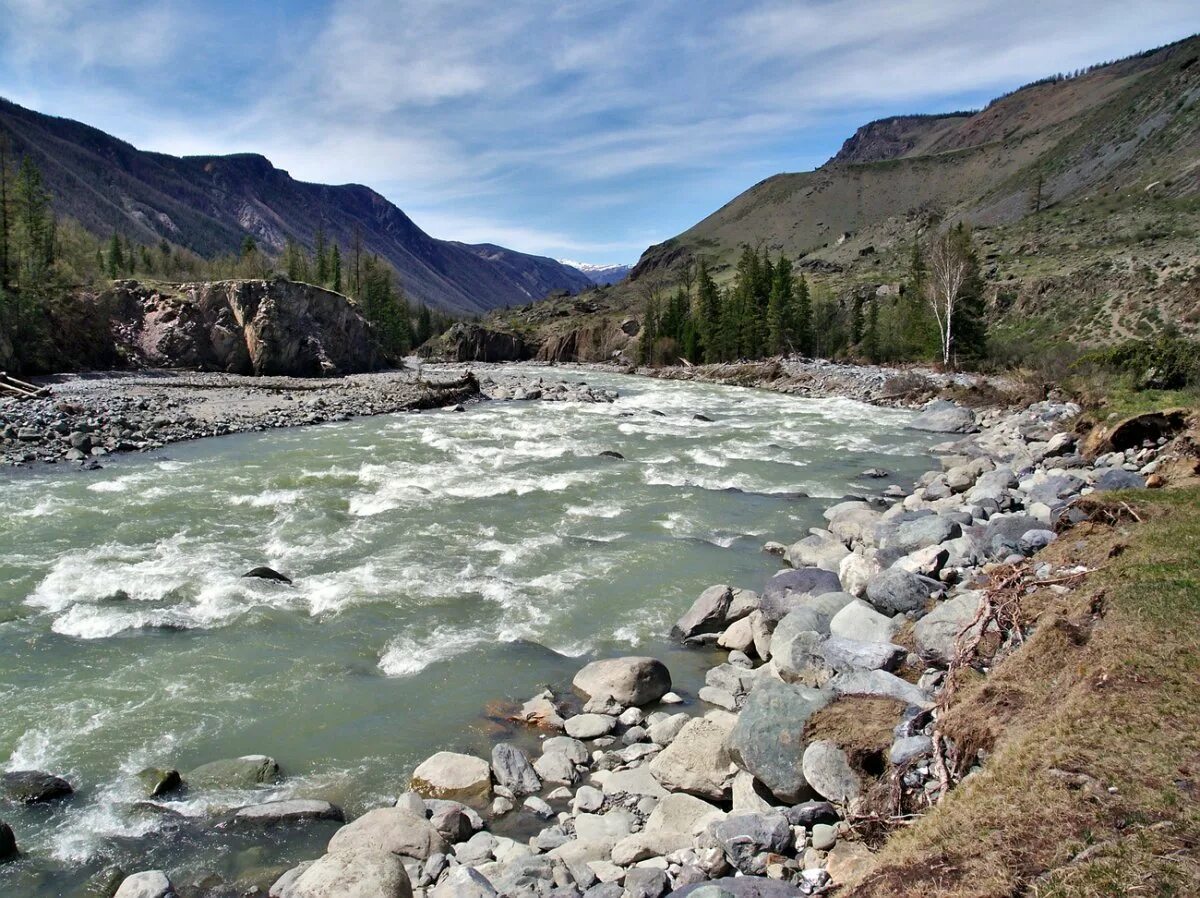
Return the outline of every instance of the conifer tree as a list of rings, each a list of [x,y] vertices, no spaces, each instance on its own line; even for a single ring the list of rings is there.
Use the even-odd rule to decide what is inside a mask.
[[[791,312],[791,329],[793,341],[796,350],[803,355],[810,356],[814,353],[813,324],[813,314],[809,286],[806,278],[802,275],[797,279],[793,293],[793,300]]]
[[[335,241],[330,252],[329,266],[330,272],[330,283],[331,289],[335,292],[342,293],[342,274],[341,253],[338,245]]]
[[[329,263],[327,252],[325,231],[322,224],[319,224],[316,233],[314,251],[315,257],[316,279],[319,286],[326,286],[329,275]]]
[[[856,296],[853,301],[852,305],[851,320],[850,341],[852,345],[856,346],[860,344],[863,338],[864,325],[863,304],[863,298],[860,296]]]
[[[122,244],[118,234],[114,233],[110,241],[107,263],[107,273],[109,278],[114,280],[120,277],[121,273],[124,269],[124,262]]]
[[[40,291],[46,286],[54,260],[55,222],[50,206],[50,198],[43,186],[41,175],[28,154],[23,159],[17,176],[14,193],[15,216],[14,221],[13,246],[18,265],[17,280],[23,291]]]
[[[721,340],[722,330],[722,305],[720,293],[708,270],[706,263],[702,259],[697,274],[697,294],[696,301],[697,335],[704,362],[709,363],[720,361],[722,352]]]
[[[11,177],[9,167],[8,141],[6,135],[0,134],[0,293],[4,292],[11,284],[10,244],[11,240],[10,185]]]
[[[867,311],[866,324],[862,344],[863,352],[869,361],[877,364],[881,359],[879,336],[879,299],[870,303]]]

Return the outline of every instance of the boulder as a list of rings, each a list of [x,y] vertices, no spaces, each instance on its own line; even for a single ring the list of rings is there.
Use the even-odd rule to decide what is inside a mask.
[[[499,743],[493,747],[491,764],[496,783],[507,788],[515,795],[519,796],[537,793],[541,788],[541,780],[524,751],[508,743]]]
[[[17,858],[20,854],[14,833],[11,827],[6,823],[0,821],[0,863],[8,862]]]
[[[572,683],[575,687],[590,697],[611,697],[623,705],[641,706],[658,700],[671,689],[671,677],[665,665],[657,659],[646,657],[623,657],[592,662],[577,673]]]
[[[339,829],[330,840],[328,850],[330,854],[361,849],[381,850],[423,861],[434,853],[449,853],[450,847],[429,821],[412,815],[400,808],[392,807],[375,808]]]
[[[833,883],[837,885],[852,883],[868,872],[873,862],[872,853],[862,842],[839,841],[830,851],[826,859],[826,871]]]
[[[919,687],[883,670],[853,670],[838,674],[830,681],[829,686],[837,695],[851,695],[872,696],[893,698],[919,708],[930,708],[933,704],[929,695]]]
[[[249,755],[236,758],[218,760],[200,766],[187,773],[184,778],[191,789],[249,789],[265,784],[278,782],[282,777],[279,765],[273,758],[263,755]]]
[[[902,766],[918,759],[929,756],[933,750],[932,739],[928,736],[918,734],[899,738],[894,741],[889,752],[889,761],[894,766]]]
[[[474,756],[449,752],[438,752],[420,764],[413,773],[410,787],[425,798],[441,798],[479,804],[490,800],[492,791],[490,766],[484,759]]]
[[[830,740],[816,740],[808,745],[803,754],[803,774],[809,785],[821,796],[831,801],[847,802],[858,797],[861,791],[861,783],[858,776],[851,767],[846,753]]]
[[[691,607],[676,623],[671,632],[675,638],[687,639],[700,634],[720,632],[728,623],[728,613],[733,597],[733,588],[727,585],[714,585],[704,590]]]
[[[772,577],[761,596],[760,609],[767,620],[779,621],[790,612],[802,606],[802,600],[808,596],[817,596],[827,593],[841,591],[841,584],[836,573],[818,568],[801,568],[801,569],[781,571]]]
[[[859,598],[865,596],[868,583],[882,571],[882,565],[874,556],[856,552],[846,555],[842,560],[838,569],[839,578],[846,593]]]
[[[259,566],[248,571],[242,575],[243,578],[262,579],[282,583],[288,585],[293,585],[292,579],[281,573],[269,567],[263,566]]]
[[[1003,506],[1010,490],[1016,488],[1018,484],[1018,480],[1015,474],[1010,468],[1002,467],[981,475],[972,488],[965,493],[963,497],[965,502],[970,505],[978,505],[985,501],[991,501]]]
[[[565,729],[568,736],[577,739],[595,739],[607,735],[615,730],[617,725],[616,718],[605,714],[595,714],[585,713],[567,719]]]
[[[449,869],[438,885],[429,892],[429,898],[492,898],[499,894],[486,877],[469,866],[457,866]]]
[[[665,870],[645,867],[631,869],[625,876],[623,898],[660,898],[670,890]]]
[[[176,894],[169,879],[163,871],[153,870],[133,874],[125,878],[112,898],[175,898]]]
[[[795,886],[782,881],[756,877],[739,876],[716,879],[704,882],[690,884],[671,893],[671,898],[797,898],[805,893]]]
[[[584,764],[588,762],[590,754],[586,746],[578,740],[567,736],[547,738],[542,744],[542,755],[560,754],[566,757],[574,764]]]
[[[1111,468],[1102,472],[1093,483],[1093,488],[1098,491],[1141,489],[1146,488],[1146,480],[1141,475],[1118,468]]]
[[[463,842],[471,838],[476,830],[475,826],[465,807],[453,802],[446,802],[431,812],[429,822],[448,844],[455,844]]]
[[[564,721],[554,700],[554,695],[548,689],[527,701],[522,706],[517,716],[522,721],[532,726],[559,731],[564,728]]]
[[[657,782],[668,791],[683,792],[716,800],[726,800],[731,793],[733,775],[736,771],[727,748],[727,741],[739,717],[724,711],[711,711],[703,717],[690,720],[681,729],[669,746],[650,762],[649,771]]]
[[[877,539],[880,549],[890,549],[907,554],[919,549],[937,545],[960,536],[962,532],[960,524],[950,518],[938,515],[924,515],[900,522],[889,529]]]
[[[748,653],[754,650],[753,626],[749,617],[745,617],[735,622],[725,629],[717,641],[718,646],[731,651],[740,651],[744,653]]]
[[[656,745],[667,746],[674,740],[684,725],[691,719],[690,715],[681,712],[651,723],[648,730],[651,741]]]
[[[923,611],[933,591],[941,587],[935,582],[897,568],[891,568],[884,571],[871,580],[867,588],[867,600],[872,606],[885,615],[892,615]]]
[[[847,544],[870,542],[873,538],[874,531],[883,514],[864,502],[854,502],[841,504],[826,512],[830,532]],[[833,517],[829,517],[831,511],[837,510]]]
[[[263,825],[272,825],[314,820],[325,820],[344,821],[344,814],[340,808],[324,800],[308,799],[287,799],[244,807],[238,810],[234,816],[234,822]]]
[[[147,797],[156,797],[176,791],[184,785],[180,773],[176,770],[165,770],[149,767],[138,772],[136,776],[144,788]]]
[[[698,835],[706,830],[709,824],[725,816],[725,812],[719,808],[700,798],[684,793],[671,793],[662,799],[651,813],[645,824],[644,831],[651,834],[662,833],[681,833],[691,836]]]
[[[876,642],[889,643],[901,625],[900,621],[882,614],[863,601],[857,600],[848,604],[834,616],[830,623],[830,634],[862,642]]]
[[[873,670],[878,669],[892,671],[896,669],[908,654],[904,647],[892,643],[868,642],[848,639],[838,636],[832,636],[821,643],[819,650],[827,667],[836,673],[857,669]]]
[[[824,684],[833,673],[826,663],[821,648],[824,637],[814,630],[802,630],[784,629],[784,623],[796,617],[797,611],[787,616],[777,629],[771,641],[771,663],[780,678],[788,684],[801,684],[818,687]]]
[[[793,845],[794,835],[791,825],[783,814],[778,812],[756,813],[729,814],[723,819],[709,824],[708,833],[722,849],[727,860],[739,871],[748,875],[760,875],[766,872],[762,854],[781,855],[789,851]]]
[[[805,727],[809,717],[829,703],[833,696],[829,691],[792,685],[769,679],[763,681],[750,695],[729,736],[729,753],[738,766],[750,772],[781,802],[798,801],[807,786],[802,767]]]
[[[941,433],[972,433],[977,431],[974,412],[953,402],[942,400],[935,400],[925,405],[920,413],[907,424],[912,429],[928,432]]]
[[[532,764],[536,774],[542,781],[553,784],[570,785],[576,782],[579,776],[576,766],[565,754],[558,752],[551,752],[541,756]]]
[[[355,848],[327,854],[316,861],[300,875],[286,892],[286,898],[412,898],[412,888],[401,857],[389,851],[375,848]]]
[[[913,631],[914,639],[918,653],[925,659],[946,666],[954,659],[958,637],[974,620],[979,608],[981,594],[976,591],[968,591],[938,604],[935,608],[915,624]]]
[[[849,552],[842,540],[827,530],[814,529],[809,535],[788,547],[784,554],[785,561],[793,568],[816,567],[836,572],[841,561]]]
[[[2,782],[4,794],[11,801],[29,805],[43,803],[70,796],[74,790],[66,780],[45,772],[28,770],[7,772],[3,776]]]

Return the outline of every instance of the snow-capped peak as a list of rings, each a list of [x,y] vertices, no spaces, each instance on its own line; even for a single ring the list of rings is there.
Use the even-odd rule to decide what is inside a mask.
[[[596,264],[567,259],[557,259],[559,263],[580,271],[595,283],[600,284],[610,284],[622,280],[630,272],[631,266],[623,264]]]

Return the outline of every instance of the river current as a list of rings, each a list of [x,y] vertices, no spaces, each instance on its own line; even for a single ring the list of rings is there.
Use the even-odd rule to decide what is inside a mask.
[[[615,404],[481,402],[463,412],[429,411],[177,444],[150,455],[111,457],[98,472],[50,468],[0,475],[0,759],[6,770],[41,769],[68,777],[79,791],[53,807],[0,807],[27,858],[0,868],[0,894],[70,895],[87,877],[113,863],[131,871],[157,865],[192,881],[207,873],[254,883],[319,852],[335,823],[264,833],[217,826],[238,805],[284,796],[328,798],[353,815],[402,792],[411,767],[439,748],[485,753],[504,725],[494,702],[525,700],[545,685],[565,691],[575,670],[592,657],[637,651],[664,658],[693,711],[706,653],[674,647],[665,639],[670,626],[704,587],[721,581],[758,589],[781,563],[761,551],[764,541],[800,539],[832,499],[910,480],[927,467],[929,435],[904,429],[911,413],[840,400],[806,400],[761,391],[580,372],[565,375],[620,392]],[[260,792],[199,793],[146,804],[134,774],[148,765],[186,770],[208,761],[252,753],[275,756],[289,776]],[[293,577],[293,587],[239,576],[264,563]],[[860,472],[875,466],[893,472],[893,481],[863,481]]]

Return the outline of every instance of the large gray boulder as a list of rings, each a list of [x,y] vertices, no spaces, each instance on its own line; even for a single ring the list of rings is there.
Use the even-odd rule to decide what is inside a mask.
[[[271,757],[264,755],[248,755],[236,758],[218,760],[200,766],[185,774],[184,779],[191,789],[245,789],[277,782],[282,778],[279,764]]]
[[[935,400],[925,405],[921,413],[909,422],[909,427],[918,430],[937,433],[972,433],[978,431],[975,421],[975,415],[973,411],[946,400]]]
[[[568,718],[565,725],[565,730],[569,737],[579,740],[594,739],[607,735],[616,729],[617,721],[614,717],[604,714],[585,713]]]
[[[401,857],[389,851],[376,848],[355,848],[326,854],[306,869],[285,892],[283,898],[412,898],[412,888]]]
[[[898,568],[888,568],[869,582],[867,589],[867,601],[881,613],[891,616],[898,614],[923,611],[932,593],[940,587],[937,583]]]
[[[1098,491],[1145,489],[1146,481],[1141,475],[1118,468],[1109,468],[1101,473],[1093,483],[1094,489]]]
[[[831,635],[863,642],[889,642],[901,625],[901,620],[882,614],[860,599],[849,603],[832,617],[830,624]]]
[[[727,748],[731,732],[739,717],[724,711],[711,711],[702,718],[694,718],[686,723],[668,746],[649,763],[649,772],[662,787],[671,792],[682,792],[719,801],[727,799],[731,795],[733,774],[737,771]]]
[[[964,494],[964,499],[967,504],[978,505],[985,501],[991,501],[1003,506],[1010,490],[1018,487],[1018,479],[1013,471],[1005,466],[980,475],[973,487]]]
[[[914,625],[914,639],[918,653],[927,660],[946,666],[955,658],[958,637],[974,620],[979,609],[981,594],[977,591],[967,591],[940,604]]]
[[[827,665],[821,647],[825,637],[813,630],[785,630],[782,634],[778,627],[771,641],[771,662],[779,677],[787,683],[820,687],[834,672]],[[785,622],[795,616],[794,612],[785,618]]]
[[[623,657],[592,662],[577,673],[573,680],[573,685],[591,698],[610,697],[624,706],[641,706],[657,700],[671,690],[671,679],[669,671],[661,661],[648,657]]]
[[[829,525],[829,531],[837,538],[848,544],[856,542],[871,542],[876,528],[882,517],[882,513],[865,502],[848,502],[835,506],[825,512]]]
[[[878,669],[891,671],[896,669],[907,655],[907,650],[903,647],[892,643],[859,641],[837,636],[831,636],[820,644],[820,652],[827,667],[834,672],[841,672],[857,669],[871,670]]]
[[[772,577],[763,591],[760,602],[760,609],[767,620],[778,622],[790,612],[803,606],[803,601],[806,597],[841,591],[841,584],[835,572],[818,568],[801,568],[801,569],[781,571]]]
[[[449,853],[450,846],[427,819],[415,817],[402,808],[392,807],[375,808],[339,829],[330,840],[328,850],[331,854],[359,849],[377,849],[420,860],[424,860],[434,853]]]
[[[1026,498],[1027,505],[1042,503],[1049,507],[1052,511],[1062,507],[1069,500],[1079,494],[1085,484],[1082,479],[1066,473],[1058,472],[1049,475],[1031,487]]]
[[[892,527],[881,524],[877,531],[877,543],[881,549],[893,549],[905,555],[916,550],[940,544],[961,535],[962,531],[960,524],[950,518],[931,514],[917,516],[897,522]]]
[[[809,717],[829,703],[833,694],[825,690],[783,683],[772,679],[765,679],[750,695],[729,736],[729,753],[737,765],[753,774],[778,800],[791,803],[800,800],[807,784],[803,775],[804,730]]]
[[[112,898],[175,898],[176,894],[169,879],[163,871],[153,870],[132,874],[124,879]]]
[[[858,797],[861,792],[861,783],[858,776],[851,767],[846,753],[830,740],[816,740],[806,747],[803,757],[803,774],[809,785],[821,796],[831,801],[846,802]]]
[[[512,791],[516,795],[523,796],[537,793],[541,788],[541,780],[524,751],[508,743],[498,743],[492,750],[492,769],[496,782]]]
[[[672,629],[672,635],[681,639],[687,639],[701,634],[721,632],[729,623],[728,614],[733,597],[733,588],[727,585],[714,585],[704,590],[691,607],[679,620]]]
[[[782,855],[792,848],[794,837],[793,829],[785,816],[778,812],[753,812],[732,814],[709,825],[708,833],[721,848],[727,859],[737,870],[748,875],[760,875],[766,872],[763,854]]]
[[[491,768],[486,760],[474,756],[449,752],[438,752],[420,764],[412,774],[410,788],[425,798],[449,799],[472,804],[480,804],[490,800],[492,791]]]

